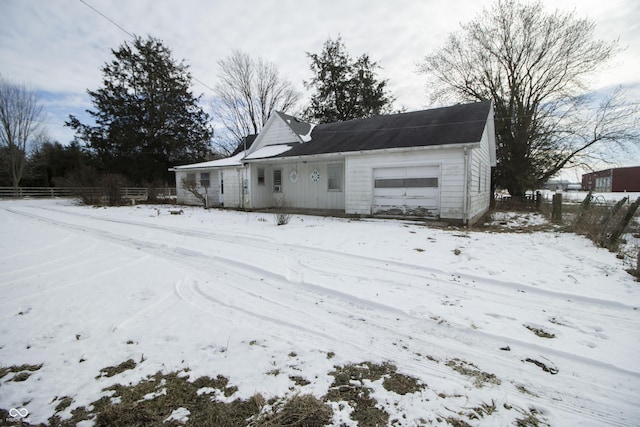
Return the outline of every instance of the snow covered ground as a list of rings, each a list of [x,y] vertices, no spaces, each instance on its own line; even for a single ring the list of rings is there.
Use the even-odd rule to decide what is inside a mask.
[[[583,237],[561,232],[498,233],[429,227],[412,222],[294,216],[288,225],[276,227],[272,214],[183,208],[183,215],[171,215],[169,206],[133,206],[107,209],[78,206],[71,200],[0,201],[0,368],[25,364],[44,365],[23,381],[14,381],[11,373],[0,379],[0,407],[20,418],[26,408],[29,423],[47,422],[62,397],[72,397],[73,403],[57,415],[68,419],[73,408],[91,403],[105,394],[102,389],[116,383],[132,383],[157,372],[187,371],[191,377],[225,375],[239,390],[230,398],[247,398],[258,392],[270,397],[306,392],[322,397],[333,380],[329,373],[335,365],[366,362],[392,362],[400,372],[420,379],[427,386],[420,392],[400,396],[372,383],[376,399],[400,425],[447,425],[446,418],[453,414],[471,425],[508,425],[532,409],[551,426],[633,426],[640,420],[640,287],[615,254],[596,247]],[[99,377],[101,369],[132,359],[142,363],[113,377]],[[479,419],[460,416],[471,408],[494,402],[497,410]],[[495,375],[493,381],[479,381],[455,366]],[[345,411],[335,411],[334,424],[356,425]],[[295,385],[291,375],[304,377],[310,384]],[[185,408],[176,408],[182,420],[189,419]],[[529,216],[528,222],[539,225],[540,219]]]

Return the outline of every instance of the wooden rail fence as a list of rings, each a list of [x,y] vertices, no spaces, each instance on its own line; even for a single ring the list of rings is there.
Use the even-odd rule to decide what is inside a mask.
[[[104,189],[97,187],[21,187],[17,188],[9,187],[0,187],[0,198],[23,198],[27,197],[40,198],[71,197],[76,197],[80,194],[94,193],[99,194],[103,193]],[[147,200],[149,192],[148,188],[138,187],[123,187],[121,190],[121,196],[126,199]],[[162,199],[176,197],[176,188],[154,188],[157,198]]]

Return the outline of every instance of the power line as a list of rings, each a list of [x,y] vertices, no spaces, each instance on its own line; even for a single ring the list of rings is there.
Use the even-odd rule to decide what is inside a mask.
[[[103,13],[88,3],[84,0],[80,0],[81,4],[82,3],[107,20],[122,31],[131,37],[135,39],[135,35],[130,32]],[[214,89],[209,86],[199,79],[193,76],[191,76],[193,80],[199,83],[206,88],[215,93]]]
[[[85,1],[84,0],[80,0],[80,2],[84,4],[91,9],[120,29],[131,37],[134,38],[135,36],[131,33],[118,24],[113,20]]]

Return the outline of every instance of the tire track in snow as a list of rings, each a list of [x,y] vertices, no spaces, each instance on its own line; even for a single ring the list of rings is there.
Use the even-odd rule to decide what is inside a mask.
[[[365,300],[356,297],[350,294],[338,291],[321,286],[315,286],[315,290],[323,292],[327,295],[332,295],[346,300],[353,304],[380,310],[390,310],[396,315],[408,315],[407,313],[387,305],[375,303],[369,300]],[[152,249],[157,249],[168,248],[164,245],[160,245],[146,241],[140,241],[127,237],[122,238],[117,234],[107,232],[101,229],[90,229],[73,224],[63,223],[59,223],[84,231],[93,230],[94,233],[98,233],[101,237],[110,238],[121,243],[129,243],[138,249],[145,247]],[[215,259],[222,262],[227,268],[234,266],[243,272],[253,271],[256,277],[272,276],[277,280],[282,277],[270,271],[258,268],[252,264],[216,256]],[[179,247],[175,247],[171,255],[179,254],[192,257],[198,255],[208,258],[208,256],[192,250]],[[178,234],[182,235],[191,234],[195,237],[210,237],[211,233],[185,233],[179,229]],[[327,257],[319,250],[313,250],[314,261],[318,261],[318,257]],[[497,338],[494,335],[479,331],[473,331],[477,334],[487,337]],[[146,224],[132,224],[127,221],[117,221],[126,225],[146,227]],[[380,261],[374,259],[358,256],[354,257],[369,262]],[[385,267],[389,264],[407,266],[406,264],[401,263],[384,261]],[[534,345],[537,351],[549,351],[550,349]],[[468,332],[468,328],[464,325],[460,325],[459,329]],[[520,342],[521,345],[530,347],[532,343],[524,342]],[[416,277],[424,279],[421,275],[410,273],[410,276]],[[161,227],[153,226],[153,228],[164,231]],[[415,266],[408,265],[411,270],[415,270]],[[401,274],[404,272],[395,270],[394,273]],[[504,341],[504,337],[498,337],[499,341]],[[43,219],[35,214],[34,218],[39,219]],[[193,268],[200,268],[200,265],[194,265]],[[359,268],[366,268],[364,265],[360,264]],[[242,288],[237,288],[245,292],[247,291]],[[102,222],[102,218],[96,218]],[[259,248],[253,247],[253,251]],[[307,287],[312,285],[305,283]],[[339,253],[341,257],[345,254]],[[273,248],[268,248],[268,252]],[[44,217],[46,223],[47,218]]]
[[[390,306],[356,298],[349,294],[306,282],[304,274],[299,274],[300,265],[288,259],[287,272],[283,276],[250,264],[179,247],[173,247],[146,240],[141,240],[89,226],[83,226],[32,214],[14,213],[96,235],[157,256],[162,256],[202,276],[192,283],[176,285],[176,292],[180,297],[206,311],[215,310],[225,306],[232,314],[242,310],[244,318],[254,318],[258,323],[270,322],[327,340],[343,348],[348,354],[361,355],[363,350],[375,348],[377,354],[396,360],[400,354],[398,347],[386,342],[373,344],[366,337],[366,328],[361,336],[354,334],[360,324],[352,320],[361,315],[378,329],[385,331],[390,342],[399,336],[408,339],[413,346],[438,347],[443,354],[472,346],[475,340],[468,338],[476,335],[460,328],[453,341],[457,341],[457,345],[450,345],[437,342],[451,336],[450,332],[431,325],[421,331],[412,330],[412,335],[407,335],[409,328],[392,327],[394,318],[400,317],[404,321],[423,321]],[[292,291],[305,297],[307,306],[298,310],[296,321],[308,322],[306,328],[290,321],[285,322],[268,315],[256,315],[255,311],[222,302],[213,297],[197,283],[203,283],[215,273],[220,265],[225,265],[230,279],[254,279],[262,276],[271,288],[270,293],[278,288],[283,297],[290,299]],[[543,397],[531,398],[541,404],[558,408],[564,411],[584,416],[583,411],[597,409],[584,407],[584,402],[570,404]],[[243,292],[249,298],[243,305],[252,300],[251,305],[264,307],[266,302],[274,311],[283,306],[265,300],[255,301],[261,294],[225,283],[226,291]],[[318,295],[332,302],[332,311],[319,311],[304,318],[299,316]],[[341,326],[343,330],[339,334],[335,329],[333,334],[318,334],[319,328],[309,320],[330,321]],[[410,356],[404,356],[403,363],[413,370],[425,372],[425,360]],[[432,363],[427,371],[442,378],[452,378],[451,370],[439,364]],[[623,426],[626,421],[610,413],[599,411],[590,419],[605,421],[610,424],[618,419]],[[386,267],[392,264],[400,275],[402,266],[407,266],[411,271],[410,275],[417,275],[415,266],[385,261]],[[306,257],[322,255],[322,251],[302,248]],[[368,264],[379,260],[353,255],[349,261],[362,260]],[[471,359],[482,352],[466,348],[464,352]],[[195,233],[194,237],[212,239],[211,233]],[[270,252],[272,247],[253,248],[258,252]],[[202,259],[215,262],[205,268]],[[127,226],[148,227],[144,224],[138,225],[124,222]],[[255,245],[256,240],[248,239],[243,242]],[[508,381],[503,383],[507,388],[515,386]],[[188,236],[181,230],[169,232]],[[231,244],[241,244],[227,236]],[[168,232],[158,227],[152,227],[163,232]],[[369,314],[375,310],[375,317]],[[358,347],[358,351],[353,351],[354,347]]]
[[[420,266],[399,261],[360,255],[328,249],[322,249],[301,245],[292,245],[285,243],[277,242],[270,238],[262,236],[256,236],[244,233],[229,233],[197,230],[153,224],[139,221],[108,218],[92,215],[87,215],[48,207],[44,208],[33,208],[57,213],[124,225],[137,226],[167,232],[173,232],[179,235],[199,238],[203,238],[256,248],[256,245],[262,245],[262,249],[272,251],[276,249],[285,249],[294,250],[298,253],[307,255],[312,258],[335,256],[348,260],[350,264],[361,263],[360,267],[364,269],[371,263],[384,263],[387,270],[407,275],[408,271],[413,271],[413,276],[421,278],[431,273],[437,276],[456,276],[463,281],[480,283],[484,286],[503,288],[509,291],[521,290],[531,294],[537,294],[554,299],[565,299],[600,306],[630,310],[635,310],[639,308],[619,301],[615,301],[546,289],[522,283],[502,280],[483,275],[477,275],[467,272],[452,272],[444,269],[428,266]],[[312,264],[308,264],[305,268],[312,268]]]
[[[328,338],[341,353],[352,354],[356,357],[364,350],[375,350],[376,355],[383,359],[396,359],[398,355],[398,347],[386,342],[373,342],[363,334],[354,334],[353,330],[357,330],[357,323],[352,322],[354,315],[347,316],[351,328],[349,336],[343,336],[339,334],[332,334]],[[583,415],[587,407],[573,405],[554,399],[539,396],[531,399],[538,402],[542,406],[552,406],[577,415]],[[448,333],[439,334],[435,333],[437,328],[433,328],[426,334],[429,338],[418,344],[424,344],[420,347],[431,348],[435,347],[450,348],[450,346],[435,345],[434,338],[435,336],[438,340],[448,338]],[[428,369],[429,375],[436,375],[441,378],[451,379],[456,374],[442,364],[431,364]],[[270,271],[258,269],[251,264],[239,262],[232,260],[225,260],[230,264],[245,271],[252,271],[259,274],[257,275],[279,277]],[[403,360],[403,366],[411,369],[415,372],[425,372],[425,359],[409,357]],[[178,247],[173,251],[191,261],[201,258],[211,258],[199,252]],[[406,330],[400,328],[392,329],[388,327],[389,322],[383,320],[375,326],[379,329],[385,329],[389,331],[389,337],[397,337],[406,334]],[[614,421],[612,414],[599,410],[594,419],[610,423]],[[200,308],[206,311],[212,308],[208,305],[202,306],[202,299],[197,297],[197,291],[190,296],[182,296],[192,302],[196,301]],[[294,328],[303,333],[318,337],[317,328],[302,329],[293,323]],[[517,381],[509,380],[502,386],[511,390],[513,394],[517,392]],[[327,313],[332,316],[323,315],[323,322],[328,318],[332,318],[339,304],[334,304],[334,309]],[[191,268],[202,269],[202,262],[192,263]],[[267,317],[259,317],[260,321],[274,322],[274,318]],[[289,322],[278,322],[280,326],[289,327],[293,325]],[[255,316],[255,312],[243,310],[246,316]],[[420,337],[414,333],[412,337],[414,341],[420,341]],[[465,384],[467,379],[460,377],[459,384]],[[237,306],[227,306],[231,311],[237,311]],[[588,409],[594,413],[596,405],[590,405]],[[462,338],[460,333],[470,331],[461,330],[458,336],[458,341]],[[472,354],[466,357],[472,360],[476,359]],[[467,345],[473,345],[471,341],[465,340]],[[356,308],[356,304],[351,304],[351,309]],[[625,425],[625,421],[621,419],[621,425]],[[353,351],[355,346],[359,351]],[[321,291],[327,289],[320,287]],[[345,295],[350,299],[351,295]]]

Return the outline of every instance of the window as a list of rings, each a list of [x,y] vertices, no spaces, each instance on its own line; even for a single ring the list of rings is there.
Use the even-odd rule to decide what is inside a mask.
[[[282,169],[274,169],[273,172],[273,191],[277,193],[283,192],[282,191]]]
[[[328,180],[328,191],[342,191],[342,183],[343,179],[342,176],[342,172],[343,168],[341,163],[336,163],[332,164],[328,164],[327,170]]]
[[[257,171],[257,184],[260,185],[265,185],[265,169],[263,168],[258,168]]]
[[[434,177],[432,178],[412,178],[378,179],[375,180],[375,188],[420,188],[429,187],[438,188],[438,178]]]
[[[189,187],[194,187],[196,183],[196,174],[194,173],[187,173],[186,176],[186,185]]]
[[[210,173],[201,173],[200,176],[200,185],[205,188],[211,187],[210,186]]]

